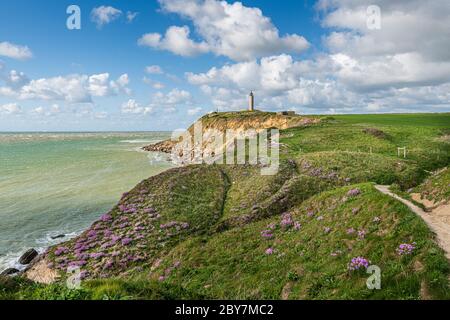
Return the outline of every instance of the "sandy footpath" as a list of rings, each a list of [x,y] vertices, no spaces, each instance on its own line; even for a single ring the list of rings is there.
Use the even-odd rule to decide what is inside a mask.
[[[436,207],[429,212],[425,211],[408,200],[404,199],[393,193],[389,190],[389,186],[385,186],[377,185],[376,189],[383,193],[392,197],[398,200],[408,206],[412,211],[418,215],[425,221],[432,231],[436,234],[438,243],[445,252],[447,259],[450,259],[450,204],[444,204]]]

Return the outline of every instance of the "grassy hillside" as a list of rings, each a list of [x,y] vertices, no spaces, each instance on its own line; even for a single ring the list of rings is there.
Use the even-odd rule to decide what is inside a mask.
[[[123,197],[117,205],[77,238],[49,249],[45,256],[49,268],[61,271],[61,282],[46,286],[31,283],[22,278],[0,279],[0,298],[17,299],[244,299],[401,299],[450,298],[448,262],[424,223],[401,203],[380,193],[373,187],[373,183],[398,185],[404,191],[411,188],[435,197],[448,197],[448,172],[426,179],[429,171],[448,166],[450,146],[447,138],[450,128],[442,120],[449,116],[420,115],[370,116],[355,115],[326,118],[321,122],[282,131],[282,160],[279,172],[274,176],[261,176],[259,166],[198,165],[174,169],[143,181]],[[367,290],[365,267],[360,270],[349,270],[349,263],[358,256],[380,267],[382,274],[382,290]],[[64,269],[77,264],[82,270],[83,290],[68,290],[64,285]],[[237,121],[242,117],[269,116],[263,113],[229,113],[212,116]],[[397,150],[399,146],[408,148],[407,158],[398,157]]]
[[[288,157],[299,154],[322,151],[342,151],[371,153],[398,158],[398,148],[407,147],[407,160],[412,160],[423,169],[430,171],[445,166],[450,160],[450,141],[447,137],[450,133],[450,114],[424,116],[420,115],[368,115],[338,116],[328,119],[320,124],[306,127],[289,129],[283,132],[281,141],[284,145],[283,156]]]

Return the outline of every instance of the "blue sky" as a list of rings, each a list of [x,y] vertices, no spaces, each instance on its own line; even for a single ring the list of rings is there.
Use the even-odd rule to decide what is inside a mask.
[[[38,1],[17,0],[0,2],[0,131],[169,130],[186,127],[204,113],[214,110],[237,110],[245,108],[249,90],[256,90],[258,109],[278,111],[288,109],[307,114],[398,112],[449,112],[449,91],[450,67],[448,27],[435,21],[448,21],[450,10],[448,3],[439,0],[441,7],[416,1],[398,1],[394,4],[384,1],[305,0],[263,1],[221,2],[216,0],[104,1]],[[67,30],[67,6],[77,4],[81,10],[81,30]],[[372,2],[380,8],[380,27],[373,29],[365,22],[372,17],[367,11]],[[415,21],[421,21],[422,29],[411,30]],[[417,48],[420,37],[423,45]]]

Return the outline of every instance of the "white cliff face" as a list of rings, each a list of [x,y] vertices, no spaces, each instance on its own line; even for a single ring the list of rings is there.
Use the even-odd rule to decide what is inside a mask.
[[[206,163],[214,163],[221,159],[224,153],[232,154],[236,148],[244,148],[245,155],[245,140],[249,140],[248,144],[249,152],[257,152],[252,147],[257,148],[258,143],[261,139],[270,135],[270,129],[276,129],[280,130],[287,129],[292,127],[310,125],[320,121],[319,119],[307,118],[296,116],[288,116],[273,114],[267,114],[263,113],[259,114],[255,112],[251,117],[247,113],[245,117],[239,117],[238,114],[234,117],[221,117],[220,114],[206,116],[199,120],[184,133],[178,141],[171,141],[172,145],[172,160],[179,165]]]

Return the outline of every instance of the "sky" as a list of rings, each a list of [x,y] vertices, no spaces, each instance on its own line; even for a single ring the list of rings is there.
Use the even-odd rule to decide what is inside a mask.
[[[270,111],[293,110],[301,114],[450,112],[450,2],[446,0],[425,1],[421,0],[289,0],[277,1],[245,0],[240,2],[211,0],[136,0],[130,1],[108,0],[40,0],[6,0],[0,2],[0,131],[165,131],[185,128],[205,113],[213,111],[232,111],[246,109],[249,91],[255,91],[257,109]],[[79,19],[74,11],[66,12],[72,4],[80,9]],[[80,20],[80,29],[68,29],[68,19],[74,26]]]

